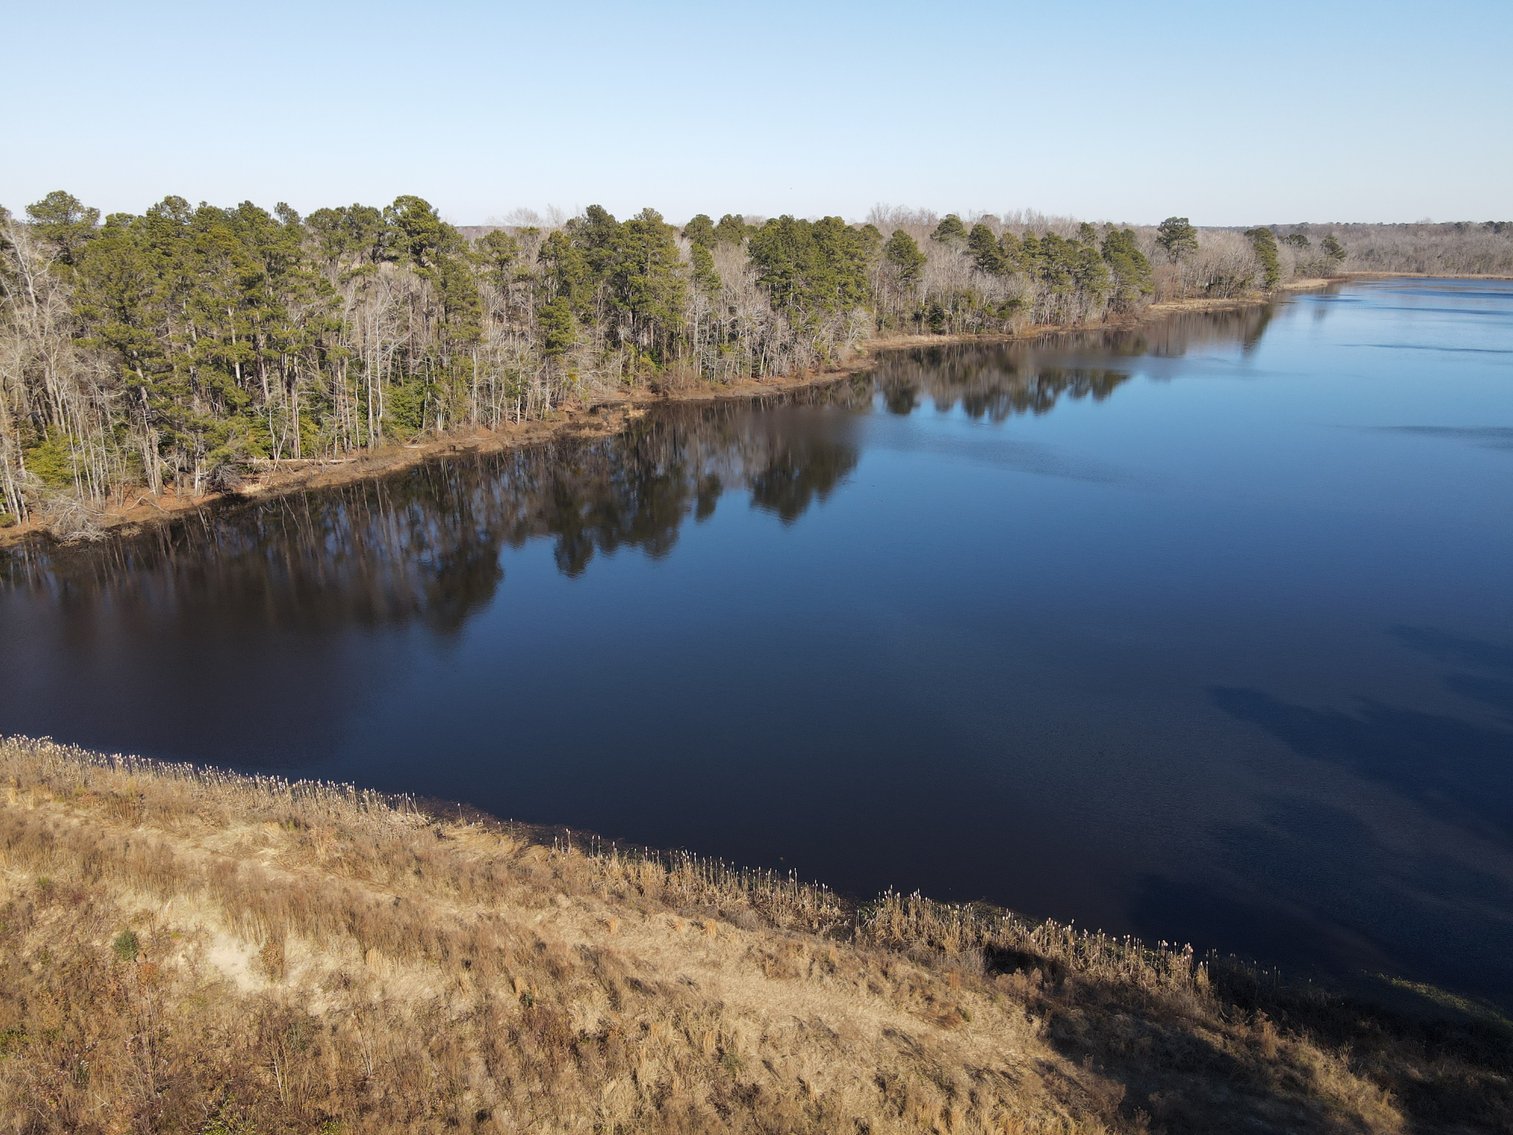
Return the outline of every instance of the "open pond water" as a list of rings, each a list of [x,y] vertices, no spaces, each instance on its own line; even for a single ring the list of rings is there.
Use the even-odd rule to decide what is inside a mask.
[[[1342,287],[1243,312],[1186,316],[1134,331],[887,355],[874,372],[777,401],[658,408],[618,437],[435,462],[384,481],[224,509],[82,554],[32,550],[13,559],[0,593],[0,731],[459,800],[500,815],[798,871],[861,897],[891,886],[1344,974],[1382,970],[1513,1003],[1513,283],[1401,280]]]

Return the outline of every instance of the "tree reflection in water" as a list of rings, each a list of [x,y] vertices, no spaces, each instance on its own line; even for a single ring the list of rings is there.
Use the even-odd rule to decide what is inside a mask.
[[[232,503],[84,550],[32,545],[13,553],[5,567],[12,584],[70,610],[107,602],[119,612],[212,616],[223,625],[256,624],[314,634],[344,626],[373,627],[418,622],[440,635],[453,634],[493,600],[504,575],[499,552],[550,538],[557,567],[569,577],[582,576],[597,555],[634,547],[657,559],[674,549],[684,519],[708,520],[725,494],[745,491],[752,505],[791,525],[843,483],[860,459],[858,418],[868,413],[912,414],[925,405],[993,422],[1048,412],[1064,398],[1105,400],[1130,376],[1106,365],[1108,357],[1169,357],[1214,343],[1253,345],[1267,327],[1267,309],[1185,316],[1124,331],[1069,334],[993,347],[954,345],[885,354],[871,372],[768,400],[657,408],[615,437],[561,440],[495,455],[448,456],[388,478],[253,502]]]

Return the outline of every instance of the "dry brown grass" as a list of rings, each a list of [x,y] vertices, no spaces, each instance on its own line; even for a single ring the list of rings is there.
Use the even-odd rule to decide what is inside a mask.
[[[1507,1038],[1496,1026],[1397,1021],[1334,1001],[1294,999],[1209,971],[1189,954],[891,894],[856,912],[824,890],[684,856],[660,857],[541,842],[494,824],[442,819],[358,790],[231,777],[15,739],[0,744],[0,1132],[269,1132],[431,1131],[1072,1132],[1237,1129],[1336,1132],[1509,1129]]]

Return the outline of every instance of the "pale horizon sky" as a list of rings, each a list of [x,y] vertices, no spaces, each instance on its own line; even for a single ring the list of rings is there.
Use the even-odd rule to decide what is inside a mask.
[[[595,202],[624,217],[649,204],[679,223],[696,213],[864,217],[876,203],[966,213],[1023,210],[1147,225],[1177,214],[1201,224],[1513,219],[1513,66],[1513,4],[1505,0],[1444,0],[1434,3],[1281,0],[1262,6],[1089,0],[1079,3],[770,3],[744,10],[687,3],[577,4],[570,9],[441,0],[427,8],[386,2],[235,5],[81,3],[15,8],[6,19],[1,91],[12,108],[0,146],[0,203],[15,211],[59,187],[106,212],[139,212],[169,194],[220,205],[289,203],[299,210],[419,194],[457,225],[489,223],[521,208],[572,214]]]

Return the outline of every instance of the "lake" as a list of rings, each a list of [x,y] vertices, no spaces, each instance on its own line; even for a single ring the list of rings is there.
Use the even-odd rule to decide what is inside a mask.
[[[1396,280],[1354,284],[1241,312],[1187,315],[1132,331],[886,354],[874,371],[778,400],[658,407],[618,436],[437,461],[382,481],[227,508],[81,554],[33,549],[11,560],[0,593],[0,732],[46,735],[92,747],[328,779],[464,802],[498,815],[790,870],[862,897],[893,886],[1339,975],[1381,970],[1513,1004],[1513,282]]]

